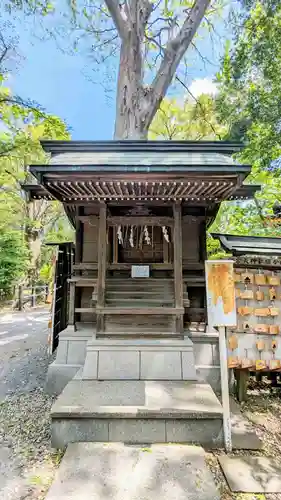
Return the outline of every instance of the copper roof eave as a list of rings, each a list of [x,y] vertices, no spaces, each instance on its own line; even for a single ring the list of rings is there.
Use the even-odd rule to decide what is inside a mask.
[[[245,184],[246,185],[242,185],[235,190],[233,194],[230,198],[230,200],[253,199],[256,193],[257,192],[261,190],[261,185]]]
[[[43,199],[54,200],[55,198],[45,187],[39,184],[21,184],[21,188],[29,195],[29,199],[38,199],[42,198]]]
[[[244,145],[238,142],[222,141],[170,141],[122,140],[100,141],[46,141],[42,140],[41,144],[44,150],[52,155],[68,152],[96,152],[101,151],[106,152],[113,151],[118,152],[131,151],[142,151],[165,152],[177,151],[186,152],[190,151],[199,152],[217,152],[230,155],[243,149]]]
[[[30,165],[30,171],[42,185],[45,180],[56,180],[68,177],[78,177],[82,178],[96,176],[103,176],[105,177],[114,175],[126,177],[132,175],[145,175],[162,174],[163,177],[172,176],[187,176],[191,174],[198,176],[202,175],[223,176],[232,176],[236,177],[239,173],[244,180],[251,170],[251,165],[178,165],[168,166],[158,165],[148,166],[142,165],[121,167],[120,165],[105,165],[102,167],[99,165],[57,165]]]

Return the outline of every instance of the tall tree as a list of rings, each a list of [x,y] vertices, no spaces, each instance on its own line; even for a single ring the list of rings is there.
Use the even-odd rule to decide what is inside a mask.
[[[219,91],[217,103],[221,118],[228,124],[229,128],[228,138],[244,140],[248,145],[243,154],[243,158],[261,169],[273,166],[272,161],[280,159],[281,151],[281,56],[280,50],[281,18],[281,3],[277,0],[242,0],[243,8],[236,22],[236,33],[235,42],[232,48],[227,46],[221,72],[218,76],[218,85]],[[280,165],[277,160],[275,166]]]
[[[0,33],[0,124],[2,132],[0,134],[0,212],[1,252],[3,262],[15,263],[14,252],[7,255],[8,250],[17,249],[17,255],[22,264],[21,269],[25,268],[26,259],[29,259],[28,272],[29,279],[35,278],[38,274],[39,268],[41,244],[48,231],[54,227],[57,221],[66,219],[62,208],[58,202],[50,203],[45,200],[31,201],[22,189],[21,184],[33,182],[28,171],[28,165],[37,161],[43,163],[47,162],[47,157],[41,148],[39,140],[44,138],[55,139],[69,139],[69,134],[65,124],[55,116],[49,115],[36,104],[13,94],[6,83],[6,75],[8,58],[14,47]],[[18,256],[22,249],[22,259]],[[19,269],[13,264],[15,271]]]
[[[280,52],[281,14],[281,5],[279,0],[242,0],[242,8],[234,19],[235,37],[233,47],[227,46],[220,72],[217,76],[218,93],[216,101],[216,107],[219,117],[226,125],[228,130],[225,138],[243,141],[247,147],[238,155],[238,160],[252,165],[252,173],[246,182],[262,184],[261,193],[256,194],[255,200],[241,203],[223,203],[212,229],[223,232],[263,236],[281,236],[281,226],[274,223],[272,216],[274,207],[281,202],[280,156],[281,152],[281,60]]]
[[[70,2],[72,16],[64,10],[62,20],[56,24],[56,18],[52,24],[52,36],[60,37],[62,34],[69,44],[73,42],[75,51],[86,50],[90,56],[88,65],[103,67],[107,61],[111,61],[110,74],[116,70],[116,59],[119,58],[117,82],[115,137],[125,139],[129,138],[142,139],[147,138],[149,128],[160,105],[182,64],[187,50],[193,48],[198,34],[199,26],[210,30],[212,25],[209,21],[209,16],[220,10],[221,0],[197,0],[181,0],[178,4],[172,0],[160,0],[154,3],[149,0],[91,0],[86,3],[78,0]],[[9,4],[12,0],[2,0]]]

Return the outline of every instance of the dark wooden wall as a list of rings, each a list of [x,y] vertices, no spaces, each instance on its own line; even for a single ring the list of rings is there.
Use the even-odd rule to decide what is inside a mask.
[[[83,241],[82,258],[82,262],[87,263],[94,263],[98,261],[98,229],[99,219],[97,216],[93,216],[91,223],[83,223]]]
[[[191,216],[184,216],[182,222],[182,233],[183,255],[183,267],[189,264],[195,263],[199,263],[201,260],[201,248],[200,248],[202,244],[201,239],[201,219]]]

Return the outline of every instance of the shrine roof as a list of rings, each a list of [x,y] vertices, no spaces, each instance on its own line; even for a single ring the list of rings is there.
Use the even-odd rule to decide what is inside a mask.
[[[271,237],[246,236],[215,233],[211,233],[211,236],[219,240],[222,246],[226,251],[230,252],[234,255],[244,255],[248,254],[261,255],[274,255],[278,256],[281,255],[281,238]]]
[[[138,168],[146,171],[184,171],[190,167],[231,167],[240,165],[230,157],[224,154],[209,152],[164,152],[138,151],[136,152],[73,152],[57,154],[51,158],[50,165],[71,166],[91,166],[96,170],[113,171],[134,171]]]
[[[30,171],[51,196],[65,203],[96,201],[128,200],[157,201],[184,201],[207,204],[211,202],[217,203],[229,199],[243,199],[252,197],[259,186],[244,186],[243,181],[251,171],[250,165],[239,164],[230,155],[242,148],[241,144],[227,142],[191,141],[103,141],[99,142],[87,141],[42,141],[43,149],[51,155],[49,165],[30,165]]]

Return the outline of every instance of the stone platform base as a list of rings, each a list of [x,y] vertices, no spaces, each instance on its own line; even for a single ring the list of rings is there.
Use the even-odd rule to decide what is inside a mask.
[[[71,381],[81,367],[81,365],[76,365],[60,364],[55,361],[49,365],[47,375],[45,387],[47,394],[54,395],[59,395],[65,387],[67,383]]]
[[[197,380],[193,350],[193,342],[187,337],[181,340],[171,339],[134,339],[128,340],[102,339],[93,339],[88,342],[87,347],[86,358],[82,377],[83,379],[98,380]]]
[[[87,441],[100,442],[151,443],[163,442],[184,443],[198,443],[208,447],[218,447],[222,445],[222,408],[214,393],[209,385],[192,382],[176,381],[172,382],[156,381],[91,381],[79,380],[79,373],[75,379],[69,382],[51,409],[52,429],[52,447],[61,448],[72,442],[83,442]]]

